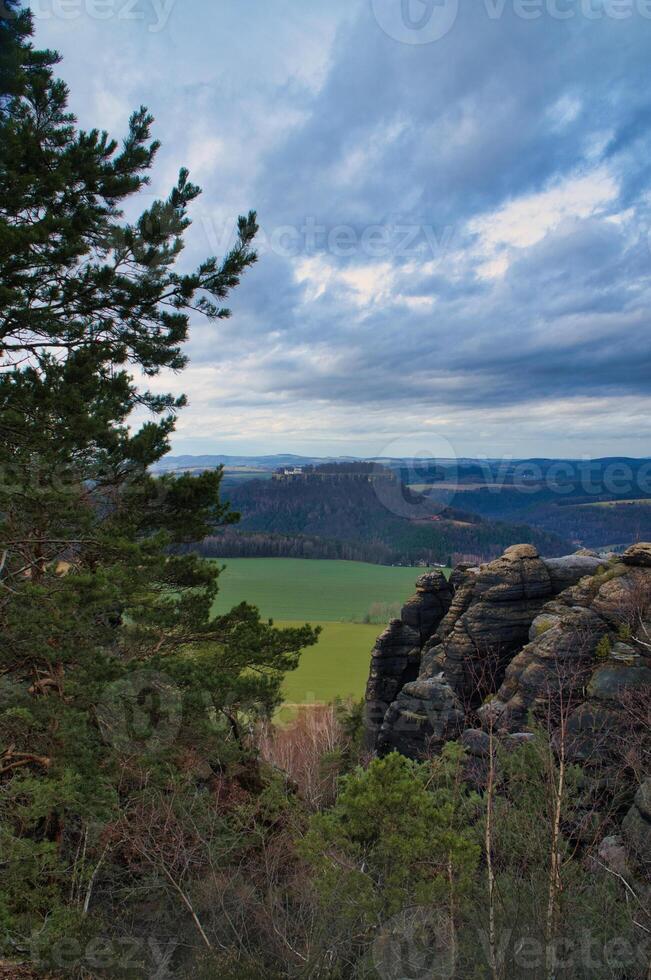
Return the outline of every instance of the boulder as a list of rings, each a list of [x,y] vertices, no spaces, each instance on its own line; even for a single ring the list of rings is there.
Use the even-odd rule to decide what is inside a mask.
[[[536,548],[530,544],[520,544],[508,547],[504,553],[504,558],[509,560],[530,559],[536,559],[540,557]]]
[[[544,559],[545,565],[550,575],[555,593],[559,593],[576,583],[585,576],[593,576],[603,564],[603,560],[596,555],[577,552],[576,554],[558,558]]]
[[[473,757],[482,759],[487,757],[490,749],[488,733],[480,729],[466,729],[463,733],[460,740],[469,755]]]
[[[647,568],[651,567],[651,543],[645,542],[638,542],[626,550],[622,557],[623,564]]]
[[[400,693],[399,697],[388,709],[377,738],[377,750],[380,755],[395,750],[414,758],[439,751],[446,742],[459,736],[464,727],[465,715],[463,708],[451,687],[442,678],[427,678],[406,684]]]
[[[632,665],[614,660],[610,657],[607,662],[595,669],[587,686],[587,693],[592,700],[620,703],[623,695],[628,691],[645,687],[651,687],[651,668],[641,662]]]
[[[635,804],[643,817],[647,820],[651,822],[651,779],[647,779],[639,788],[635,797]]]
[[[597,854],[598,862],[597,867],[601,864],[615,873],[624,876],[628,876],[627,854],[625,845],[622,837],[614,834],[603,839],[599,846]]]

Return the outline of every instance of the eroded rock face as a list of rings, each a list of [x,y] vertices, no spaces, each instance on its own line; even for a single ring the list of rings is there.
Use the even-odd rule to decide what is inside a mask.
[[[399,698],[390,705],[384,718],[377,737],[377,749],[380,754],[395,750],[411,757],[417,757],[425,753],[436,753],[448,741],[460,735],[465,725],[465,713],[459,700],[450,685],[437,678],[420,678],[405,685],[400,693]]]
[[[602,565],[604,560],[597,555],[582,550],[573,555],[557,558],[545,559],[545,564],[551,577],[555,594],[559,593],[579,582],[584,576],[592,576],[598,568]]]
[[[552,565],[540,557],[533,545],[519,545],[507,549],[502,557],[478,568],[469,568],[452,576],[453,597],[435,632],[425,642],[420,659],[419,680],[429,683],[417,692],[398,683],[394,701],[388,709],[378,734],[377,747],[381,753],[395,748],[415,755],[431,750],[432,746],[457,736],[460,710],[466,718],[478,706],[485,695],[497,689],[511,660],[528,640],[531,624],[548,600],[570,583],[575,583],[589,571],[594,572],[600,565],[599,558],[583,555],[554,560]],[[410,725],[414,728],[410,738],[405,734]]]
[[[416,580],[416,594],[407,600],[401,611],[401,622],[419,633],[419,645],[422,646],[432,635],[449,609],[452,598],[452,589],[442,571],[434,571],[423,574]]]
[[[635,693],[651,690],[651,647],[635,638],[646,634],[645,620],[651,611],[651,567],[646,562],[651,546],[635,545],[605,570],[582,579],[544,607],[532,625],[530,640],[509,664],[495,700],[480,712],[487,723],[492,721],[500,730],[509,731],[521,726],[530,714],[542,721],[550,716],[550,706],[564,704],[567,708],[573,758],[587,765],[594,758],[603,759],[614,739],[625,737],[625,727],[635,713]]]
[[[479,712],[487,724],[491,721],[501,730],[512,731],[526,724],[529,712],[537,709],[541,717],[550,698],[560,689],[569,695],[579,691],[587,684],[586,671],[594,663],[597,646],[607,630],[597,614],[582,606],[566,608],[561,614],[558,603],[553,603],[551,609],[544,608],[534,622],[533,629],[541,630],[537,636],[512,658],[497,694],[497,698]]]
[[[366,691],[366,728],[369,747],[374,747],[377,735],[390,705],[408,683],[416,680],[420,671],[421,650],[424,643],[435,631],[448,609],[452,600],[452,589],[442,572],[434,571],[422,575],[416,582],[416,594],[405,603],[399,619],[392,620],[384,632],[380,635],[372,652],[369,678]]]
[[[494,562],[454,573],[448,593],[434,582],[432,595],[409,601],[406,619],[395,621],[378,641],[368,691],[392,700],[371,731],[372,743],[381,755],[394,749],[414,758],[439,751],[446,741],[459,738],[467,751],[467,778],[480,788],[484,785],[490,730],[504,747],[531,738],[532,723],[547,729],[558,754],[562,743],[567,761],[580,764],[583,774],[581,793],[575,804],[574,839],[592,843],[595,833],[618,813],[622,838],[607,837],[599,854],[602,865],[631,868],[643,876],[651,872],[651,779],[644,779],[651,769],[648,711],[651,698],[651,544],[636,544],[620,557],[601,558],[585,552],[559,559],[542,560],[530,545],[512,548]],[[632,802],[631,771],[642,780]],[[419,602],[431,603],[421,610]]]

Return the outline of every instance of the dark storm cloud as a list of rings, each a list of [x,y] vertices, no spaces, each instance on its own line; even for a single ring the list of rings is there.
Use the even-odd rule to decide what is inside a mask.
[[[218,387],[196,388],[192,403],[209,415],[228,386],[228,404],[242,407],[238,425],[263,404],[284,403],[297,423],[312,410],[332,422],[332,434],[342,440],[366,418],[368,431],[394,427],[400,416],[426,417],[440,409],[477,414],[466,426],[469,441],[486,412],[570,399],[611,399],[614,411],[623,396],[651,396],[651,99],[648,80],[651,22],[632,5],[630,18],[614,19],[594,0],[590,19],[568,0],[574,16],[559,20],[547,2],[536,20],[517,16],[515,2],[463,0],[452,30],[434,44],[404,44],[387,35],[375,20],[371,0],[318,5],[224,1],[217,6],[187,0],[187,18],[174,8],[168,30],[153,38],[113,25],[85,25],[86,35],[68,49],[59,25],[50,22],[51,44],[64,48],[64,69],[94,125],[98,111],[120,118],[132,104],[149,101],[160,119],[168,184],[178,163],[186,161],[204,190],[188,245],[188,258],[223,250],[235,213],[257,206],[262,227],[260,260],[231,300],[233,319],[210,328],[196,324],[189,352],[196,371],[220,371]],[[90,76],[82,61],[93,45],[101,52]],[[91,106],[82,102],[86,77],[98,88]],[[603,425],[601,416],[594,429],[595,452]],[[563,439],[566,420],[557,422],[556,438]]]
[[[316,370],[296,357],[265,365],[264,386],[304,397],[356,403],[399,401],[416,404],[509,405],[540,398],[650,392],[649,278],[651,243],[643,224],[648,186],[645,143],[650,114],[646,81],[651,43],[650,21],[523,20],[510,13],[495,21],[466,4],[452,32],[438,43],[417,47],[397,43],[378,30],[366,8],[336,43],[328,77],[312,104],[309,118],[271,153],[256,194],[268,223],[299,225],[310,214],[326,226],[397,221],[452,228],[456,257],[442,255],[435,271],[427,271],[428,252],[420,255],[422,274],[412,256],[388,256],[395,274],[391,292],[377,306],[372,298],[360,310],[345,282],[326,280],[320,297],[310,299],[309,290],[280,285],[280,304],[295,303],[299,316],[284,318],[287,344],[318,339],[333,351],[347,354],[330,369]],[[577,175],[594,172],[607,164],[616,188],[639,184],[636,200],[619,201],[617,193],[600,206],[600,217],[570,215],[534,244],[517,248],[503,277],[479,279],[468,220]],[[344,271],[370,265],[361,250],[349,257],[333,257],[323,247],[324,269]],[[431,297],[432,307],[414,309],[395,299],[395,295]],[[619,225],[608,219],[625,205],[635,211]],[[261,307],[257,322],[263,333],[269,321]],[[296,269],[301,254],[286,260]]]

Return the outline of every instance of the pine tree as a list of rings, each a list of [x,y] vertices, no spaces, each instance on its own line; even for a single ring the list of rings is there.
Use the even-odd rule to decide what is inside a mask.
[[[111,866],[110,833],[137,794],[182,785],[195,792],[200,771],[203,779],[244,755],[243,725],[277,705],[283,672],[296,666],[300,650],[316,639],[312,629],[278,630],[261,621],[256,609],[243,604],[226,615],[213,615],[220,568],[180,549],[236,518],[219,499],[220,472],[156,479],[149,470],[167,451],[176,416],[186,400],[141,390],[133,374],[152,378],[163,369],[182,370],[190,313],[215,321],[230,315],[223,301],[256,259],[252,245],[257,229],[255,212],[239,218],[237,242],[224,259],[209,258],[192,271],[178,272],[190,206],[200,192],[183,169],[167,199],[154,202],[133,224],[124,219],[123,206],[147,184],[159,144],[151,139],[152,118],[144,107],[134,113],[122,146],[100,130],[81,131],[67,108],[68,89],[52,74],[59,56],[32,48],[32,15],[12,0],[0,8],[0,696],[0,859],[4,867],[0,902],[0,945],[11,955],[27,953],[35,935],[46,949],[58,935],[86,934],[93,918],[93,888]],[[134,409],[147,410],[149,419],[134,431],[129,424]]]
[[[441,757],[430,763],[413,762],[396,753],[372,761],[367,769],[359,769],[342,778],[337,801],[327,812],[314,815],[301,845],[306,860],[313,870],[316,890],[323,904],[328,941],[342,958],[361,956],[378,934],[378,926],[419,909],[441,914],[451,928],[455,925],[460,904],[467,895],[479,857],[478,839],[472,822],[477,810],[477,799],[459,777],[465,754],[459,745],[449,743]]]

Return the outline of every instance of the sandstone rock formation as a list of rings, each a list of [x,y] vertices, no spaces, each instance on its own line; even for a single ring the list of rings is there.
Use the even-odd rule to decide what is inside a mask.
[[[584,763],[603,755],[607,742],[624,738],[624,718],[635,713],[634,699],[651,689],[651,544],[635,544],[623,556],[606,561],[588,552],[557,559],[542,559],[530,544],[509,548],[497,561],[456,574],[448,584],[438,572],[419,578],[417,595],[405,605],[402,620],[394,620],[376,643],[367,692],[369,741],[381,754],[395,748],[414,757],[435,750],[467,728],[492,725],[503,733],[521,732],[531,717],[545,723],[556,699],[570,706],[568,725],[574,760]]]
[[[471,710],[479,706],[485,696],[496,691],[512,658],[526,643],[531,625],[546,601],[583,576],[596,571],[600,564],[600,558],[577,554],[563,559],[542,560],[532,545],[519,545],[508,549],[502,557],[486,565],[454,573],[446,587],[437,579],[435,590],[437,610],[420,629],[421,647],[412,649],[409,655],[411,670],[400,674],[400,664],[394,663],[388,653],[389,641],[395,643],[404,636],[406,621],[396,621],[390,626],[391,638],[384,634],[374,652],[367,696],[367,729],[378,750],[384,752],[396,748],[414,755],[431,750],[458,734],[461,716],[467,720]],[[404,607],[409,610],[418,602],[418,595]],[[378,679],[390,677],[391,684],[381,684]],[[414,687],[416,663],[419,682]],[[446,602],[450,608],[441,617]]]
[[[377,640],[371,656],[371,664],[366,693],[366,721],[369,746],[374,745],[377,732],[390,705],[409,682],[415,681],[419,674],[422,645],[436,629],[450,606],[453,591],[442,572],[435,571],[421,575],[416,583],[417,593],[408,600],[402,610],[401,619],[392,620]]]
[[[373,654],[367,697],[367,728],[369,743],[380,755],[395,749],[415,759],[439,751],[446,741],[459,738],[467,752],[467,777],[479,787],[483,786],[491,729],[506,748],[531,738],[534,726],[547,730],[558,753],[561,737],[566,760],[582,766],[582,789],[576,804],[574,838],[589,840],[618,812],[622,837],[603,839],[601,865],[623,867],[626,860],[645,876],[651,869],[651,546],[640,542],[620,556],[601,557],[584,552],[557,559],[542,559],[530,544],[509,548],[500,559],[481,566],[457,569],[446,584],[440,576],[419,578],[418,591],[379,639]]]
[[[416,594],[407,601],[401,610],[401,621],[419,633],[419,646],[423,644],[434,632],[448,610],[452,599],[452,589],[442,571],[433,571],[421,575],[416,582]]]
[[[597,750],[600,757],[617,733],[616,721],[635,711],[634,698],[651,689],[651,598],[651,545],[635,545],[602,572],[582,579],[544,607],[532,626],[530,642],[511,660],[495,699],[482,712],[502,729],[509,731],[522,726],[530,714],[542,720],[549,714],[550,703],[562,699],[568,710],[573,756],[585,764]]]

